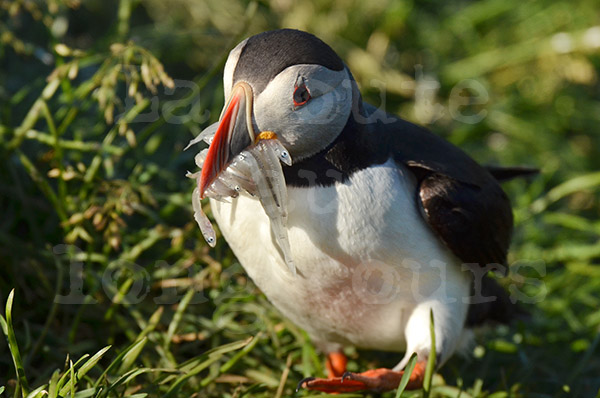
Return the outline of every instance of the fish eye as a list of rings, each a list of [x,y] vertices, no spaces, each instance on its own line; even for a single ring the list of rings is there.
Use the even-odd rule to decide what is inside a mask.
[[[293,94],[293,100],[294,106],[298,107],[303,105],[307,103],[311,98],[310,92],[309,91],[305,84],[303,84],[296,87]]]

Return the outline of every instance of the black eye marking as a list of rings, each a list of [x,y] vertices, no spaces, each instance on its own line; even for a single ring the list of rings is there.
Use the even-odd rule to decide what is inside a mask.
[[[298,107],[303,105],[307,103],[311,98],[310,92],[309,91],[305,84],[301,84],[295,88],[293,95],[293,100],[294,106]]]

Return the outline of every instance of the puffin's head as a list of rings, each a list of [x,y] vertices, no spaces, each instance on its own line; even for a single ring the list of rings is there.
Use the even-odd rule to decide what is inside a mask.
[[[260,131],[274,131],[295,161],[302,160],[326,148],[342,132],[351,112],[355,84],[348,69],[336,53],[325,43],[313,35],[297,30],[283,29],[261,33],[251,37],[238,44],[230,53],[224,69],[224,90],[226,101],[215,136],[212,142],[202,171],[201,196],[206,187],[236,155],[254,143],[256,137]]]

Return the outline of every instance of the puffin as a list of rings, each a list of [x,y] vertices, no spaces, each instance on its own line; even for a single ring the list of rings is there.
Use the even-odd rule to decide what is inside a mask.
[[[209,128],[217,130],[202,168],[202,191],[237,155],[254,144],[255,131],[273,132],[294,161],[283,169],[287,191],[287,228],[290,250],[296,272],[290,272],[270,226],[270,220],[256,197],[240,195],[227,201],[210,199],[212,213],[222,234],[248,275],[280,312],[309,335],[316,347],[326,354],[327,378],[308,377],[299,382],[299,388],[334,393],[368,390],[380,392],[396,389],[413,354],[417,360],[409,377],[408,388],[421,389],[428,359],[435,352],[435,368],[439,368],[456,352],[470,345],[472,329],[488,321],[506,323],[519,312],[506,291],[488,275],[489,271],[505,275],[513,222],[511,204],[499,182],[522,173],[519,169],[483,167],[456,146],[423,128],[365,102],[350,69],[330,46],[312,34],[291,28],[264,32],[245,39],[231,51],[225,64],[223,79],[226,104],[219,121]],[[398,364],[392,368],[369,369],[361,373],[346,372],[345,346],[398,353]]]

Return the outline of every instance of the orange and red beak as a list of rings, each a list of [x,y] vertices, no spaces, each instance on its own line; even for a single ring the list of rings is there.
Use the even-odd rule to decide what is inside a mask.
[[[251,87],[246,82],[239,82],[233,88],[227,103],[221,116],[217,130],[211,143],[202,169],[200,179],[198,186],[201,198],[204,198],[205,191],[234,158],[237,155],[254,142],[256,136],[252,122],[253,94]]]

